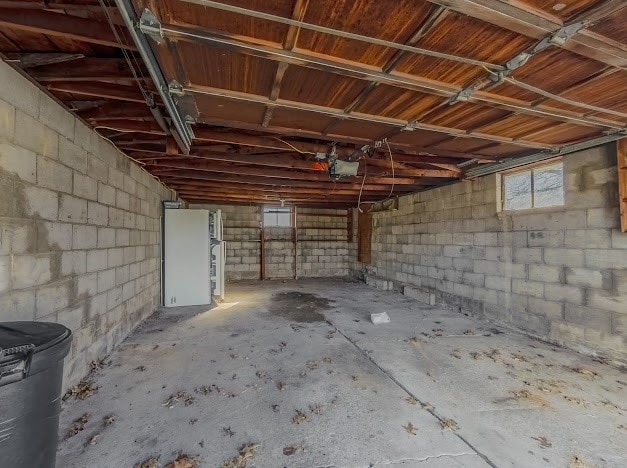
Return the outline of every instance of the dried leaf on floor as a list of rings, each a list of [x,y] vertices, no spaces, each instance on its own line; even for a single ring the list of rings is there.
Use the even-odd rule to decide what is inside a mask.
[[[276,383],[276,385],[277,389],[281,391],[285,389],[287,385],[287,384],[283,383],[285,382],[280,381]]]
[[[84,379],[67,391],[63,398],[64,402],[72,396],[76,399],[83,400],[97,393],[98,389],[93,380]]]
[[[516,400],[526,400],[544,407],[548,407],[549,406],[548,402],[541,397],[525,389],[520,390],[512,392]]]
[[[321,415],[323,411],[323,406],[319,405],[310,405],[309,408],[312,414]]]
[[[108,416],[103,417],[103,425],[108,426],[112,424],[115,420],[115,416],[111,415],[106,415]]]
[[[235,432],[231,430],[231,429],[230,425],[229,427],[224,427],[222,428],[222,432],[224,436],[233,437],[231,436],[235,435]]]
[[[292,419],[292,423],[297,424],[301,424],[301,423],[309,421],[309,416],[300,410],[296,410],[295,414]]]
[[[480,356],[480,353],[474,351],[469,353],[471,357],[475,360],[478,360]]]
[[[428,411],[432,411],[434,408],[430,403],[426,402],[422,402],[421,405],[422,408]]]
[[[98,434],[96,434],[92,436],[85,445],[87,446],[92,445],[96,445],[100,437],[100,435]]]
[[[137,372],[143,372],[147,370],[146,366],[142,365],[139,366],[134,369]]]
[[[463,357],[462,350],[458,349],[454,349],[451,354],[454,357],[458,359],[460,359]]]
[[[291,445],[293,446],[288,446],[283,448],[283,454],[287,456],[291,456],[299,453],[303,451],[303,447],[300,445]]]
[[[158,457],[152,457],[150,458],[145,460],[145,461],[134,464],[134,468],[158,468],[159,466],[159,461]]]
[[[222,389],[216,385],[212,384],[213,385],[203,385],[194,389],[194,393],[206,395],[213,393],[218,393],[218,394],[222,393]]]
[[[570,403],[575,405],[587,407],[587,402],[581,398],[567,395],[564,395],[564,399]]]
[[[497,358],[499,358],[501,354],[499,350],[497,349],[490,349],[492,350],[483,353],[485,356],[489,358],[495,362],[497,362]]]
[[[351,377],[353,381],[357,381],[358,379],[358,377],[354,375],[352,376]]]
[[[271,405],[272,410],[276,413],[279,412],[279,405],[277,404],[273,404],[274,405]]]
[[[90,421],[91,415],[90,413],[85,413],[74,421],[71,428],[68,431],[66,435],[66,440],[76,435],[85,429],[85,425]]]
[[[408,396],[410,397],[405,398],[405,400],[408,404],[412,405],[416,405],[418,402],[418,400],[412,396]]]
[[[475,333],[472,329],[468,329],[462,334],[467,335],[475,335]]]
[[[415,428],[411,422],[407,422],[409,423],[405,426],[402,426],[409,434],[416,435]]]
[[[172,395],[167,399],[163,402],[162,406],[165,406],[169,408],[173,408],[179,402],[183,402],[185,406],[189,406],[193,404],[195,400],[193,396],[188,393],[184,391],[180,391]]]
[[[197,418],[193,418],[188,421],[188,422],[190,425],[194,425],[198,420]]]
[[[332,363],[332,359],[329,357],[323,357],[323,362],[326,363]]]
[[[267,378],[267,372],[265,371],[258,371],[257,370],[256,375],[258,378],[263,379]]]
[[[432,333],[433,332],[435,336],[439,337],[443,336],[444,332],[444,330],[440,328],[436,328],[438,329],[432,329]]]
[[[579,366],[577,367],[570,367],[566,366],[566,369],[571,371],[572,372],[585,376],[592,379],[601,377],[598,373],[593,370]]]
[[[568,468],[588,468],[589,466],[580,456],[576,455],[574,455],[570,460],[568,466]]]
[[[256,449],[258,446],[258,444],[246,444],[240,448],[238,456],[230,459],[223,463],[222,468],[245,468],[249,467],[251,462],[254,457]]]
[[[522,362],[528,362],[528,358],[527,357],[520,353],[511,353],[511,356],[514,360]]]
[[[97,359],[93,361],[90,362],[90,373],[94,373],[103,369],[103,368],[111,363],[110,361],[108,362],[105,361],[105,357],[101,359]]]
[[[541,448],[548,448],[552,447],[552,443],[545,437],[543,436],[539,436],[537,437],[531,437],[532,439],[537,441],[539,444]]]
[[[187,455],[180,451],[177,456],[175,460],[167,464],[165,468],[199,468],[200,466],[201,458],[198,456],[191,457]]]
[[[455,431],[459,429],[459,427],[456,421],[452,419],[445,419],[441,421],[440,420],[441,429],[444,430],[448,430]]]

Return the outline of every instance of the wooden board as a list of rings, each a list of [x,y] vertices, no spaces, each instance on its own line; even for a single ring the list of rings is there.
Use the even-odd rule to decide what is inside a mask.
[[[627,137],[617,141],[617,153],[618,169],[619,191],[620,213],[621,219],[621,231],[627,233]]]
[[[362,263],[369,264],[371,263],[372,225],[372,213],[362,213],[360,212],[358,216],[358,261]]]

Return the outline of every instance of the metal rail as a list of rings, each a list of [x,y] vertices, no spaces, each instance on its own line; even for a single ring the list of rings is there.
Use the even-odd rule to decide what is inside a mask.
[[[181,115],[172,96],[168,90],[168,85],[149,44],[145,36],[139,32],[139,21],[133,6],[131,0],[115,0],[116,4],[132,38],[161,97],[174,128],[173,136],[184,153],[189,153],[194,135],[190,126]]]

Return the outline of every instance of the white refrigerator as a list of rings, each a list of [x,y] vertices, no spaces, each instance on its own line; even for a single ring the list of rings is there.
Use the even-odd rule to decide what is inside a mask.
[[[223,231],[220,211],[212,212],[206,210],[166,208],[164,212],[163,239],[163,286],[164,290],[163,301],[165,307],[210,304],[213,296],[220,300],[224,300],[224,284],[225,244],[222,239]]]

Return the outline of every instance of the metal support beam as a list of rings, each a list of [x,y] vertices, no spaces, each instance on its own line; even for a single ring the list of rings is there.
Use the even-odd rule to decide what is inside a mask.
[[[165,106],[167,113],[171,119],[174,128],[173,135],[183,152],[188,153],[191,146],[194,135],[190,125],[180,113],[173,99],[168,90],[168,85],[147,40],[145,36],[139,32],[139,21],[136,14],[131,0],[115,0],[122,17],[157,89]]]
[[[465,178],[473,178],[487,175],[553,158],[598,146],[618,140],[627,136],[627,131],[622,131],[613,133],[607,135],[582,142],[564,146],[557,151],[551,152],[541,152],[526,156],[506,159],[496,163],[485,164],[470,170],[465,173]]]

